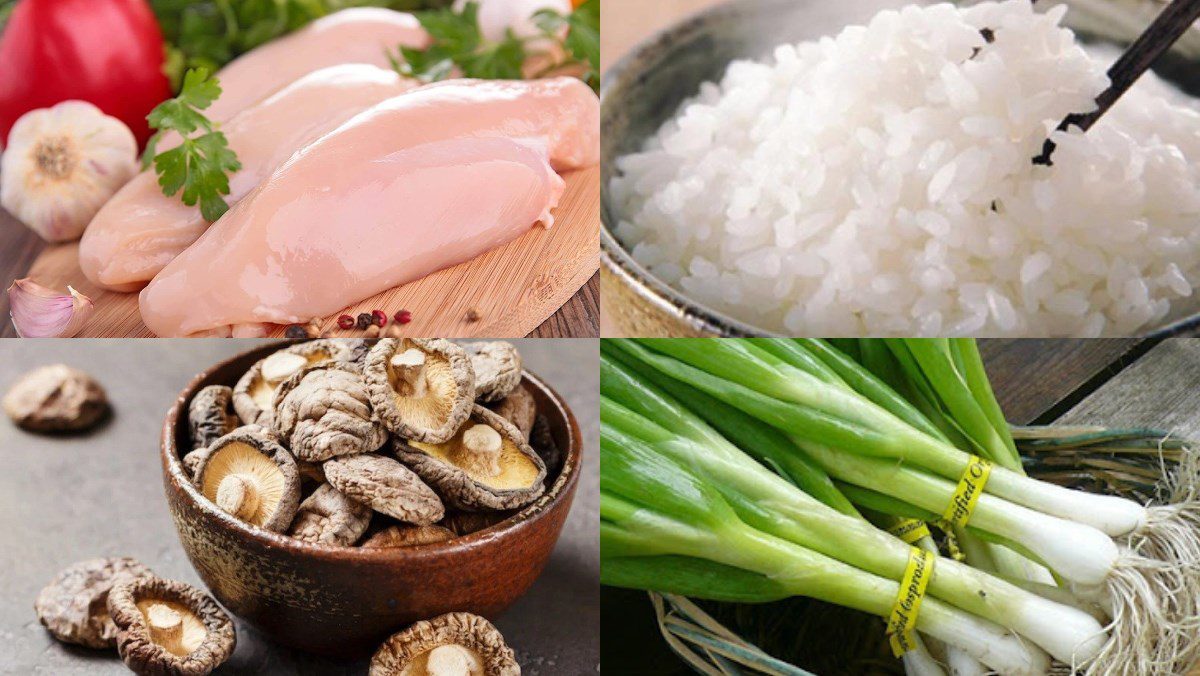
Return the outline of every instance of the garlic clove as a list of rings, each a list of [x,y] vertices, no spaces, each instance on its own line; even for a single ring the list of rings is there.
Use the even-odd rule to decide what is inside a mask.
[[[7,290],[12,321],[19,336],[32,338],[45,337],[71,337],[77,334],[94,309],[92,300],[69,286],[67,295],[38,284],[27,277],[13,282]]]
[[[31,111],[20,117],[11,129],[6,150],[0,157],[0,204],[48,242],[70,241],[79,238],[92,218],[106,201],[138,171],[137,145],[132,133],[122,122],[103,113],[92,104],[80,101],[65,101],[50,108]]]

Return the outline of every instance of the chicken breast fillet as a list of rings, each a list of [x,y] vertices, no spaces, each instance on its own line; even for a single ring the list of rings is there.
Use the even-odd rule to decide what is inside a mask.
[[[407,91],[417,83],[391,71],[365,64],[349,64],[321,69],[304,76],[262,102],[237,115],[222,126],[231,149],[235,151],[243,167],[231,177],[227,202],[233,205],[263,181],[292,154],[373,105]],[[204,233],[210,224],[202,217],[199,206],[185,206],[178,195],[165,197],[153,170],[146,170],[127,183],[106,203],[88,225],[80,245],[80,266],[88,279],[99,286],[116,291],[136,291]]]
[[[417,89],[376,105],[296,154],[175,259],[140,294],[143,322],[159,336],[250,334],[254,326],[303,322],[333,313],[351,303],[466,260],[514,239],[540,221],[548,226],[565,184],[556,173],[599,163],[599,101],[590,88],[572,77],[525,82],[456,80]]]

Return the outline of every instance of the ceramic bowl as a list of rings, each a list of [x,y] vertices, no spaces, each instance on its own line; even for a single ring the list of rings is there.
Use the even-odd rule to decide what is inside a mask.
[[[707,307],[653,276],[629,254],[612,232],[621,218],[607,191],[617,157],[636,150],[699,89],[700,83],[719,79],[730,61],[740,58],[766,58],[775,45],[834,35],[847,25],[867,23],[878,11],[909,4],[914,0],[857,0],[853,2],[830,2],[826,0],[731,0],[689,17],[641,42],[603,75],[601,91],[602,157],[602,266],[601,285],[605,320],[613,334],[630,336],[765,335],[767,331]],[[1065,22],[1085,39],[1122,44],[1130,43],[1165,5],[1159,0],[1135,2],[1074,2]],[[1200,29],[1193,28],[1155,70],[1196,96],[1200,96]],[[1200,314],[1176,315],[1150,331],[1160,336],[1196,330],[1200,323]]]
[[[185,552],[204,584],[225,608],[279,643],[308,652],[334,656],[359,656],[372,651],[389,635],[415,621],[462,610],[493,618],[519,598],[536,581],[559,537],[577,488],[582,442],[578,423],[560,396],[533,374],[525,373],[524,382],[534,395],[539,413],[545,416],[562,459],[560,467],[548,468],[547,491],[543,497],[502,522],[451,541],[407,548],[373,549],[335,547],[309,544],[238,521],[201,495],[188,476],[179,458],[189,450],[186,408],[194,393],[207,385],[231,385],[258,360],[281,347],[275,344],[263,346],[222,362],[197,375],[181,392],[167,414],[162,432],[161,461],[168,506]]]

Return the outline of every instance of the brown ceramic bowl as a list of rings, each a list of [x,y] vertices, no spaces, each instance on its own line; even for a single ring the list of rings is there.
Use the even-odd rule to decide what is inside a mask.
[[[548,473],[546,495],[515,515],[488,528],[447,542],[400,549],[344,548],[309,544],[235,520],[202,496],[189,479],[180,461],[180,450],[188,451],[186,409],[191,397],[203,387],[215,384],[232,385],[253,363],[279,348],[279,344],[265,345],[222,362],[199,374],[185,387],[167,414],[162,435],[161,456],[167,501],[184,550],[202,580],[223,607],[280,643],[313,653],[350,657],[374,650],[385,637],[414,622],[452,611],[467,611],[491,618],[517,600],[539,576],[558,538],[570,508],[578,481],[582,443],[579,426],[560,396],[535,376],[526,372],[524,381],[533,393],[540,413],[547,418],[555,443],[563,452],[561,466]]]

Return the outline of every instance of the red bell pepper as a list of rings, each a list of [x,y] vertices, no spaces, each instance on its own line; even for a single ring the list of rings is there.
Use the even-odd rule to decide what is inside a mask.
[[[23,113],[73,99],[87,101],[126,124],[141,144],[152,134],[144,117],[159,103],[172,95],[167,77],[163,74],[164,48],[161,30],[146,0],[19,0],[0,35],[0,147],[7,139],[10,128]]]

